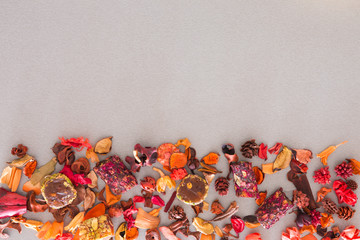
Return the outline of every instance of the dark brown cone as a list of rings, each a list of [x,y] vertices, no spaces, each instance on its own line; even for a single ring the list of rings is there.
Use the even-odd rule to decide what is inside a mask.
[[[259,146],[256,144],[255,139],[252,139],[252,140],[245,142],[241,147],[240,151],[241,151],[243,156],[251,159],[253,156],[257,156],[258,154]]]
[[[177,206],[173,206],[171,210],[169,210],[168,214],[168,218],[171,220],[182,220],[186,218],[186,215],[183,208],[181,206],[175,205]]]
[[[215,182],[215,189],[219,194],[220,195],[222,196],[227,195],[229,188],[229,182],[225,177],[222,177],[218,178]]]
[[[336,204],[336,203],[331,200],[327,198],[325,198],[322,202],[324,210],[330,214],[334,214],[338,212],[338,208]]]
[[[354,191],[358,188],[358,183],[357,185],[356,181],[352,180],[348,180],[346,183],[348,187],[349,188]]]
[[[344,207],[340,207],[337,214],[340,219],[348,220],[352,218],[355,212],[356,211],[347,206],[342,206]]]

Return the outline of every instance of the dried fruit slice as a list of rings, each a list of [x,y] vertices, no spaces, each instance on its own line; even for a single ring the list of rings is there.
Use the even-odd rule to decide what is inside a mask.
[[[157,161],[163,165],[164,166],[169,166],[170,164],[170,158],[173,153],[177,153],[181,151],[173,144],[171,143],[163,143],[165,144],[160,145],[157,150],[158,156]]]
[[[196,175],[192,175],[188,174],[182,181],[177,189],[177,198],[183,202],[187,204],[194,205],[201,204],[199,203],[203,202],[207,195],[208,194],[209,186],[206,181],[202,178]]]
[[[182,168],[186,166],[187,162],[187,157],[185,153],[173,153],[170,158],[170,169],[178,168]]]

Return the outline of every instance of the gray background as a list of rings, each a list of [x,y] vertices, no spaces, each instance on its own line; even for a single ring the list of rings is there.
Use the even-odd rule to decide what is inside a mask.
[[[93,144],[103,137],[114,135],[113,153],[117,153],[123,158],[132,153],[133,146],[138,142],[144,145],[157,146],[164,142],[176,142],[178,138],[189,137],[200,158],[211,151],[220,151],[223,143],[232,142],[238,150],[243,141],[253,138],[272,146],[277,140],[296,148],[309,148],[316,154],[328,146],[346,140],[350,142],[337,150],[328,160],[331,169],[346,158],[360,158],[359,104],[360,46],[360,1],[307,1],[254,1],[0,1],[0,80],[1,117],[0,126],[0,148],[1,170],[11,158],[10,148],[21,142],[29,147],[29,153],[37,158],[41,165],[53,157],[51,148],[59,136],[72,137],[87,136]],[[282,231],[294,224],[295,214],[290,214],[268,231],[261,228],[243,231],[240,239],[244,239],[247,233],[259,231],[265,239],[279,239]],[[289,196],[294,188],[286,179],[287,169],[266,178],[260,189],[271,193],[281,185]],[[237,215],[242,216],[254,213],[256,205],[252,199],[235,199],[241,207]],[[309,177],[315,194],[322,187],[311,180],[313,171],[322,165],[316,157],[309,166]],[[22,236],[10,229],[11,239],[36,239],[33,231],[24,229]],[[347,224],[355,224],[360,221],[358,205],[358,212],[353,219],[347,222],[335,219],[341,230]],[[49,213],[28,216],[45,221],[52,218]],[[232,190],[228,198],[219,198],[225,208],[234,198]],[[147,167],[136,176],[157,175]],[[207,201],[211,203],[217,196],[212,185]],[[139,187],[122,196],[124,200],[141,191]],[[226,159],[222,156],[218,167],[226,171]],[[169,223],[166,214],[161,214],[161,225]],[[262,160],[254,159],[252,164],[260,166]],[[208,220],[213,215],[206,213],[200,216]],[[193,216],[191,208],[187,207],[189,217]]]

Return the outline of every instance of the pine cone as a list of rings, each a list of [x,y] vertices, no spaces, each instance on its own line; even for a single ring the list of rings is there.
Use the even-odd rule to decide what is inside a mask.
[[[309,197],[308,199],[307,195],[300,191],[296,191],[296,189],[293,193],[293,200],[298,207],[302,209],[307,207],[309,204]]]
[[[254,156],[257,156],[258,154],[259,146],[255,143],[255,139],[252,139],[252,140],[245,142],[241,147],[240,151],[241,151],[243,156],[250,159]]]
[[[335,167],[335,171],[337,174],[337,176],[341,177],[345,179],[346,179],[351,176],[353,175],[353,170],[351,166],[351,164],[350,164],[345,161]]]
[[[358,183],[357,185],[356,181],[352,180],[348,180],[346,183],[348,187],[349,188],[354,191],[358,188]]]
[[[348,220],[352,218],[355,212],[356,211],[347,206],[343,206],[345,207],[340,207],[337,214],[340,219]]]
[[[222,177],[218,178],[215,182],[215,189],[219,194],[220,195],[222,196],[227,195],[229,188],[229,182],[225,177]]]
[[[182,220],[186,218],[186,213],[185,213],[183,208],[181,206],[175,205],[177,206],[173,206],[171,210],[168,213],[168,218],[171,220]]]
[[[334,214],[338,212],[338,208],[335,202],[334,203],[331,199],[325,198],[322,202],[324,210],[330,214]]]

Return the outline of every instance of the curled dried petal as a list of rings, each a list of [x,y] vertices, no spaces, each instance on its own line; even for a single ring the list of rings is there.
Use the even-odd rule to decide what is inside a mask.
[[[61,140],[61,144],[65,146],[69,146],[74,147],[77,151],[81,151],[82,149],[86,147],[87,149],[91,149],[92,147],[87,138],[84,139],[83,137],[74,138],[66,139],[62,137],[63,138],[58,138]]]
[[[157,148],[153,147],[143,147],[139,144],[134,145],[134,149],[133,153],[136,160],[143,166],[150,166],[155,163],[158,157]]]
[[[38,202],[35,198],[36,195],[34,191],[29,191],[27,195],[27,209],[32,212],[44,212],[49,207],[47,203],[43,200],[38,200]]]
[[[90,179],[91,181],[90,185],[89,183],[88,186],[88,187],[93,188],[98,188],[98,178],[95,172],[92,170],[86,177]]]

